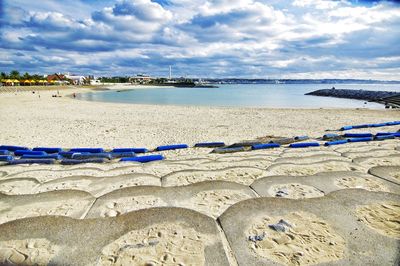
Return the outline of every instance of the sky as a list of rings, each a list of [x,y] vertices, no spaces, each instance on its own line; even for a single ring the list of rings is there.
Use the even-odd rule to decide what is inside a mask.
[[[0,0],[0,71],[9,72],[14,69],[24,73],[48,74],[57,72],[99,76],[134,75],[141,73],[157,76],[168,76],[170,64],[174,76],[212,78],[301,78],[307,79],[336,78],[400,80],[400,1],[300,0],[119,0],[115,1],[105,0]]]

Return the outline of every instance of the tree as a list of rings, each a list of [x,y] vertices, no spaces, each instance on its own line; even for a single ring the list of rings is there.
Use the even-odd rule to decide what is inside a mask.
[[[6,79],[8,79],[8,75],[4,72],[1,72],[0,75],[1,80]]]
[[[20,79],[20,73],[16,70],[12,70],[14,71],[11,71],[9,76],[10,76],[11,79]]]
[[[22,76],[24,80],[30,80],[31,79],[31,75],[27,72],[25,72],[23,76]]]

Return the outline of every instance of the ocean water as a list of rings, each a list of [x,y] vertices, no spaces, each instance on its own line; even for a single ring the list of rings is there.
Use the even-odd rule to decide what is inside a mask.
[[[158,87],[146,89],[138,89],[134,86],[127,86],[125,90],[119,92],[114,90],[80,94],[76,97],[82,100],[108,102],[140,104],[173,105],[206,106],[237,107],[291,108],[359,108],[384,109],[384,105],[357,100],[344,99],[328,97],[308,96],[303,94],[320,89],[328,89],[334,86],[336,89],[360,89],[369,90],[396,91],[400,93],[400,84],[223,84],[216,88],[174,88]]]

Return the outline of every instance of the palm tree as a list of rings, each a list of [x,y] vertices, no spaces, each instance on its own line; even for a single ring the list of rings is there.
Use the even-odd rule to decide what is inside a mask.
[[[11,71],[9,76],[10,76],[11,79],[18,79],[19,81],[20,77],[20,73],[16,70],[12,70],[14,71]]]

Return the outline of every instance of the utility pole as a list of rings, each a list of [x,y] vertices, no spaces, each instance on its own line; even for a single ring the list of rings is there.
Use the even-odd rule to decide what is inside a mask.
[[[172,78],[172,68],[170,64],[169,69],[169,80],[173,79]]]

